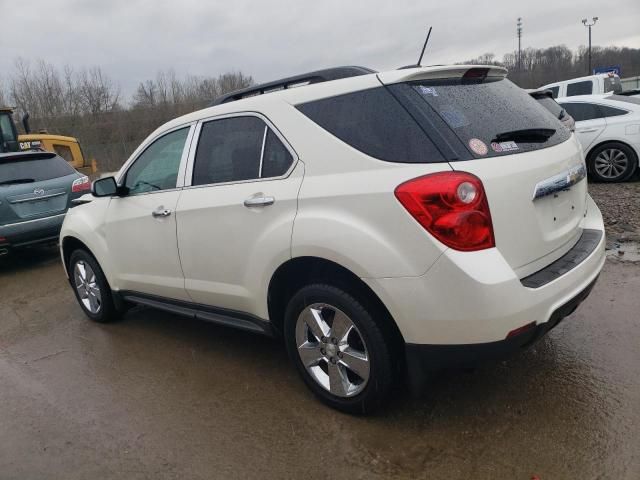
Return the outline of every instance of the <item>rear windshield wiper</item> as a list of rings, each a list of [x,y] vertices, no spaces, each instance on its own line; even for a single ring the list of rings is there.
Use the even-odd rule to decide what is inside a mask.
[[[21,184],[26,183],[31,183],[35,182],[35,179],[31,178],[17,178],[19,179],[15,179],[3,181],[0,182],[0,185]]]
[[[526,143],[541,143],[546,141],[556,133],[556,129],[544,128],[533,128],[527,129],[516,130],[500,133],[496,135],[492,142],[514,141],[518,141]]]

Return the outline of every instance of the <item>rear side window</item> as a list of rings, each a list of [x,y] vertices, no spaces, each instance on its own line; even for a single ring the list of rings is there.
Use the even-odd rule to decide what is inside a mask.
[[[192,185],[203,185],[232,182],[282,176],[288,171],[293,162],[293,157],[273,131],[260,119],[254,116],[247,116],[215,120],[205,123],[202,127],[195,158]]]
[[[567,96],[571,96],[584,95],[592,94],[593,84],[594,83],[591,80],[585,81],[570,83],[567,84]]]
[[[426,134],[401,105],[384,87],[370,89],[306,103],[297,106],[298,110],[333,135],[352,147],[370,156],[384,161],[406,163],[424,163],[443,162],[444,158]]]
[[[48,158],[22,159],[17,159],[13,161],[9,161],[5,158],[0,158],[0,185],[6,185],[16,183],[27,183],[44,181],[73,174],[75,171],[67,162],[58,156]]]
[[[589,103],[563,103],[562,105],[566,110],[574,119],[576,121],[583,121],[596,119],[602,117],[597,105]]]
[[[607,117],[611,117],[615,116],[624,115],[628,113],[627,111],[612,107],[604,105],[598,105],[599,108],[602,114],[602,116]]]
[[[552,93],[553,98],[557,98],[559,93],[559,86],[553,86],[555,87],[551,87],[547,90],[550,90]]]

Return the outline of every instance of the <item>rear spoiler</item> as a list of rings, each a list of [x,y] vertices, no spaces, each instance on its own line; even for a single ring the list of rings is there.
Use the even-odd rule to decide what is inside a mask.
[[[12,162],[28,160],[49,159],[53,158],[57,156],[57,154],[52,152],[36,151],[24,151],[20,152],[0,154],[0,163]]]
[[[378,77],[383,84],[390,84],[426,80],[453,79],[472,79],[476,80],[495,79],[500,79],[505,78],[508,72],[506,68],[490,65],[458,65],[454,66],[439,66],[415,68],[410,68],[379,73]]]

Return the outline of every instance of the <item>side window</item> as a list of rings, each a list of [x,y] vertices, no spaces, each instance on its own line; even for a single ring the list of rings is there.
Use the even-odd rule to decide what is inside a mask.
[[[324,129],[342,141],[365,154],[384,161],[406,163],[428,163],[445,161],[441,154],[416,122],[398,101],[383,87],[370,89],[314,101],[298,105],[298,110]]]
[[[265,178],[270,177],[276,177],[284,175],[288,170],[293,162],[293,158],[291,154],[286,148],[275,134],[269,128],[265,141],[264,154],[262,164],[262,168],[261,177]]]
[[[590,80],[584,81],[571,83],[567,84],[567,96],[585,95],[592,94],[593,86],[593,82]]]
[[[584,121],[599,118],[602,116],[597,106],[593,104],[587,103],[563,103],[562,106],[571,116],[576,121]]]
[[[73,156],[70,147],[66,145],[54,144],[53,146],[55,153],[59,155],[61,157],[68,162],[73,162]]]
[[[181,159],[189,129],[189,126],[167,134],[156,140],[140,154],[129,169],[126,175],[125,185],[132,194],[158,191],[175,188],[177,184],[177,178]]]
[[[278,138],[261,119],[254,116],[247,116],[214,120],[204,123],[202,127],[194,162],[192,185],[204,185],[256,179],[284,175],[294,159]]]
[[[555,86],[548,89],[549,90],[553,93],[552,94],[553,98],[557,98],[559,93],[559,86]]]
[[[607,117],[611,117],[615,116],[624,115],[628,113],[627,111],[612,107],[603,105],[599,105],[599,108],[602,113],[602,116]]]

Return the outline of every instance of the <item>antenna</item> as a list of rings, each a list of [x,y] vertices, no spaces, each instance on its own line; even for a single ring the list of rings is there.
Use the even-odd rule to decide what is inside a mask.
[[[425,51],[426,48],[431,34],[432,28],[430,25],[427,36],[422,49],[420,56],[416,65],[418,67],[420,67]]]

